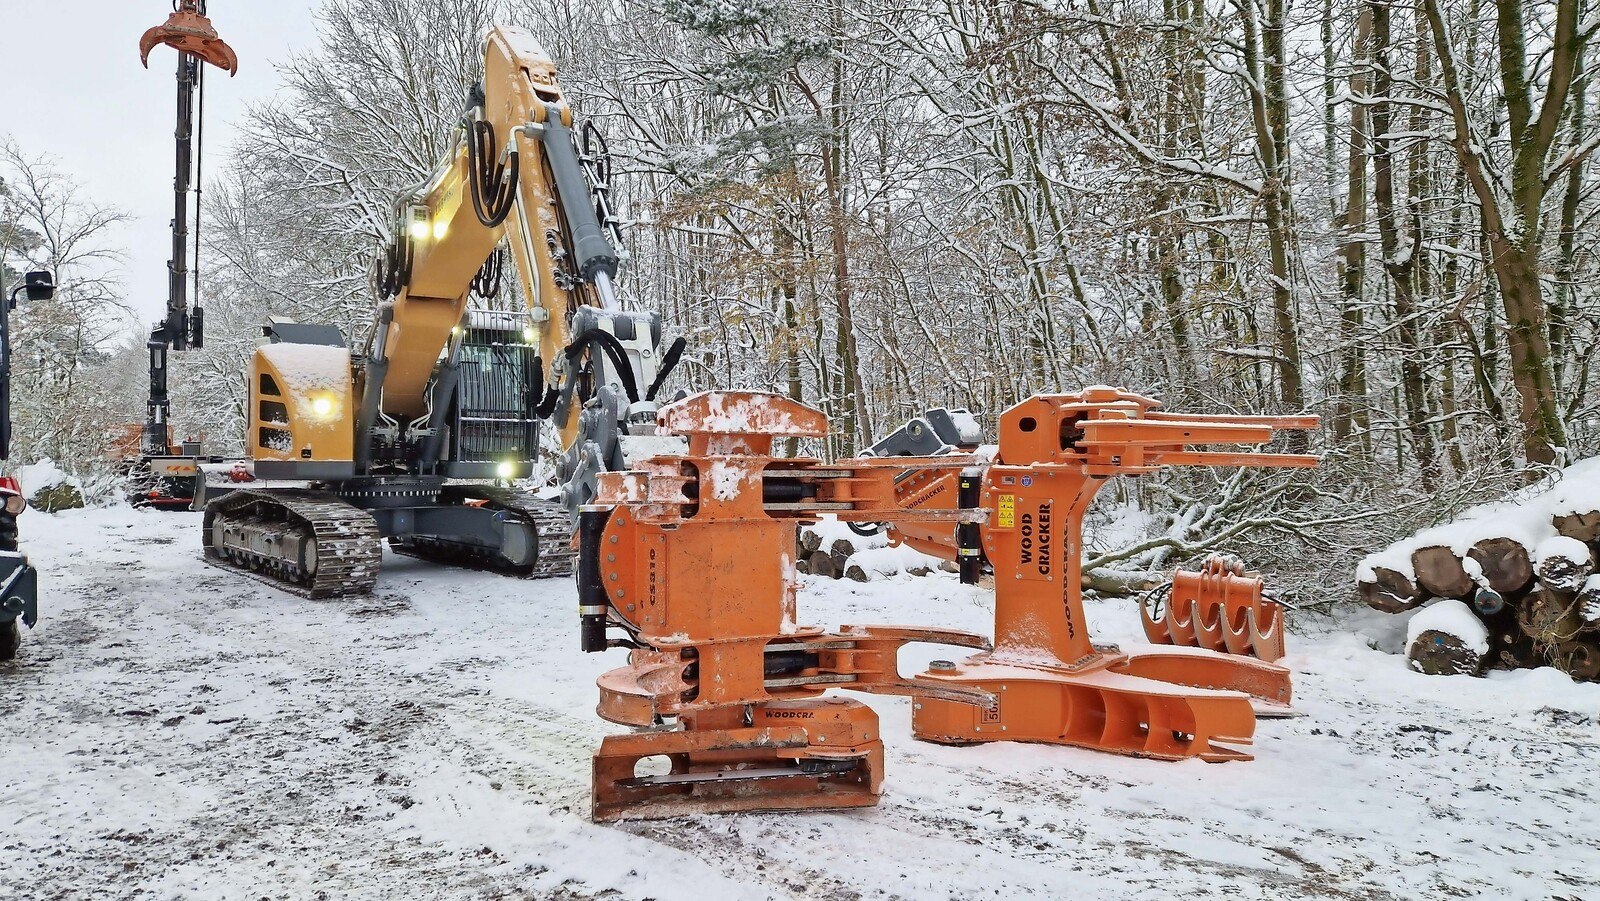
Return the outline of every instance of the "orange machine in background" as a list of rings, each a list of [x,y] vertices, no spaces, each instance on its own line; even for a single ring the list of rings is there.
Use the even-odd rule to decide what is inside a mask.
[[[771,457],[773,437],[821,437],[828,427],[821,413],[775,395],[735,392],[696,395],[660,411],[660,431],[689,436],[688,454],[652,458],[636,470],[603,475],[597,502],[581,514],[579,579],[584,650],[630,647],[630,664],[601,677],[600,715],[642,731],[606,739],[595,759],[594,812],[597,819],[743,809],[860,806],[875,803],[882,772],[881,740],[873,711],[851,700],[818,697],[827,687],[914,695],[913,732],[920,739],[957,744],[1001,740],[1042,741],[1163,759],[1247,760],[1257,708],[1284,711],[1290,699],[1289,671],[1268,662],[1193,648],[1120,649],[1091,641],[1080,589],[1082,514],[1106,478],[1154,472],[1163,466],[1315,466],[1313,456],[1205,451],[1192,445],[1266,443],[1277,429],[1314,428],[1315,417],[1205,417],[1160,413],[1156,402],[1114,388],[1091,388],[1077,395],[1036,395],[1002,414],[998,452],[991,461],[971,454],[851,459],[834,463]],[[824,513],[848,522],[888,522],[924,547],[961,562],[964,580],[973,581],[984,557],[996,572],[994,646],[966,633],[889,627],[843,627],[835,632],[797,625],[793,554],[795,525]],[[982,649],[962,662],[938,661],[923,675],[906,679],[894,670],[894,651],[914,639]],[[667,772],[642,772],[638,763],[648,757],[665,757]]]
[[[1219,652],[1251,656],[1273,663],[1285,656],[1282,605],[1264,596],[1264,583],[1259,573],[1245,571],[1243,562],[1235,557],[1214,554],[1206,559],[1199,571],[1178,570],[1166,591],[1166,599],[1140,605],[1145,634],[1151,643],[1202,648]]]
[[[175,48],[179,53],[192,55],[233,75],[238,71],[237,55],[227,43],[221,39],[206,14],[206,3],[202,0],[178,0],[174,5],[174,11],[163,24],[146,30],[141,37],[139,48],[141,62],[147,65],[150,52],[157,46],[164,44]]]

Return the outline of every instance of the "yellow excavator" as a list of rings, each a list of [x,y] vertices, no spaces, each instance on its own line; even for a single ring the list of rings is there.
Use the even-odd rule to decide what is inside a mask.
[[[620,260],[620,226],[609,201],[609,156],[598,130],[576,124],[551,60],[531,35],[514,27],[496,27],[486,36],[482,82],[472,91],[451,150],[427,180],[399,196],[391,236],[372,269],[377,316],[364,347],[353,351],[335,326],[270,319],[250,365],[246,446],[257,482],[205,502],[203,543],[208,561],[314,598],[369,592],[375,583],[384,539],[399,554],[534,577],[570,574],[573,513],[591,498],[598,473],[624,467],[632,446],[660,450],[654,432],[657,392],[683,352],[681,337],[663,354],[660,317],[621,309],[613,285]],[[531,474],[544,424],[560,433],[559,500],[506,486]],[[507,256],[522,289],[520,309],[494,304],[507,274]]]

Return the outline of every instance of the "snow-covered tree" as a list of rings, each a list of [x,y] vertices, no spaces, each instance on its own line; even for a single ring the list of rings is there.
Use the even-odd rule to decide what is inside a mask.
[[[11,368],[12,464],[21,464],[49,457],[70,471],[89,472],[106,468],[107,447],[122,423],[129,421],[136,382],[131,384],[113,360],[132,319],[121,291],[119,266],[122,256],[114,231],[128,216],[85,196],[74,179],[49,158],[29,154],[13,142],[0,142],[0,266],[8,292],[23,271],[38,267],[53,271],[59,288],[53,301],[22,302],[10,313]]]

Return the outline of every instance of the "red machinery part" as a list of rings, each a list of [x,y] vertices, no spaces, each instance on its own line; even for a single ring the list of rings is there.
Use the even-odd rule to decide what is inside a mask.
[[[140,61],[148,68],[148,55],[156,46],[165,44],[183,53],[190,54],[235,76],[238,69],[237,55],[229,45],[221,39],[206,14],[205,0],[179,0],[165,24],[149,28],[140,38]]]
[[[1146,635],[1152,643],[1201,648],[1218,652],[1255,657],[1268,662],[1276,662],[1285,656],[1282,606],[1264,596],[1264,582],[1258,573],[1247,573],[1239,561],[1214,555],[1206,560],[1199,571],[1179,570],[1175,573],[1168,596],[1155,615],[1147,605],[1141,605],[1141,617]]]

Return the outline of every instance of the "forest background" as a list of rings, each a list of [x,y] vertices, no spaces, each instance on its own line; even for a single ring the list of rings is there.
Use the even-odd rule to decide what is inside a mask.
[[[239,140],[209,174],[205,224],[207,347],[174,358],[174,420],[221,452],[238,451],[245,361],[267,314],[336,323],[359,345],[372,323],[371,257],[389,236],[396,192],[421,180],[450,145],[491,23],[526,26],[555,58],[577,112],[605,133],[614,161],[613,195],[628,226],[623,296],[689,340],[679,386],[775,389],[827,411],[837,433],[817,454],[848,455],[929,406],[969,407],[990,430],[1002,409],[1033,393],[1109,383],[1140,391],[1184,412],[1319,412],[1326,426],[1313,443],[1327,461],[1314,475],[1192,470],[1117,484],[1101,503],[1106,528],[1087,556],[1100,573],[1148,572],[1211,550],[1232,550],[1283,576],[1305,604],[1346,597],[1354,559],[1399,535],[1598,450],[1600,430],[1594,360],[1598,126],[1587,113],[1589,41],[1600,21],[1583,0],[941,0],[917,5],[867,0],[605,0],[329,0],[320,12],[318,49],[278,63],[284,90],[250,110]],[[107,445],[123,424],[142,420],[146,329],[129,312],[113,234],[126,213],[100,205],[54,162],[8,142],[0,150],[0,257],[7,283],[33,264],[57,270],[59,298],[13,311],[14,462],[48,457],[112,492]]]

